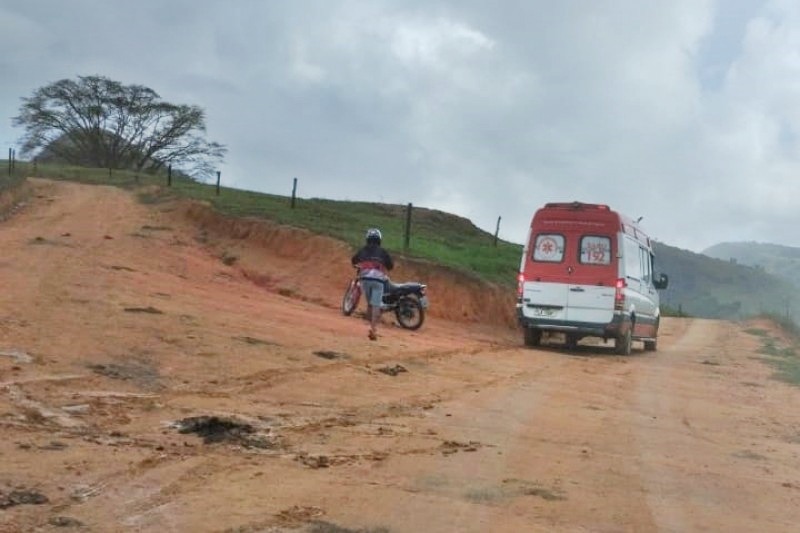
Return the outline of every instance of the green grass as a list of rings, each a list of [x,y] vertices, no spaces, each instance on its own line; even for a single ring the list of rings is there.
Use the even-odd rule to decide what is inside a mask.
[[[31,163],[17,162],[17,174],[67,180],[100,185],[112,185],[129,189],[158,185],[159,189],[148,188],[139,194],[142,203],[156,204],[177,197],[186,197],[209,202],[217,211],[231,216],[260,218],[326,235],[349,243],[354,249],[362,244],[365,230],[369,227],[379,227],[384,235],[384,245],[393,255],[409,257],[432,262],[508,287],[514,287],[522,246],[500,240],[495,248],[493,235],[478,228],[466,219],[439,211],[416,207],[412,210],[410,243],[407,251],[404,246],[406,206],[377,203],[298,198],[293,209],[289,197],[223,187],[217,196],[215,184],[200,183],[186,178],[173,176],[172,187],[166,189],[166,176],[115,170],[40,164],[34,169]]]
[[[752,335],[762,337],[767,337],[769,334],[767,330],[760,328],[749,328],[745,330],[745,332]]]
[[[24,179],[24,175],[20,172],[16,172],[12,175],[9,175],[8,170],[8,160],[0,160],[0,193],[7,189],[10,189],[16,186]]]
[[[758,328],[751,328],[744,331],[761,339],[762,345],[758,352],[763,356],[761,360],[773,367],[775,371],[773,378],[795,386],[800,386],[800,357],[798,357],[798,337],[795,332],[797,326],[791,323],[792,327],[790,331],[784,330],[790,338],[790,344],[785,344],[779,339],[771,335],[765,330]]]
[[[784,333],[796,341],[800,340],[800,326],[791,318],[784,314],[772,313],[764,313],[759,316],[759,318],[765,318],[772,321],[778,325]]]

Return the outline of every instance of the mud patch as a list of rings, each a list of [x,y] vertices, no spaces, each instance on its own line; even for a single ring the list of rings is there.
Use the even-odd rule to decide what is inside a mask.
[[[6,493],[0,490],[0,509],[4,509],[18,505],[41,505],[49,502],[49,500],[46,496],[35,490],[17,489]]]
[[[147,225],[143,225],[142,224],[141,229],[147,231],[171,231],[172,229],[171,227],[167,226],[157,226]]]
[[[330,360],[339,359],[343,359],[348,357],[347,354],[326,350],[319,351],[314,351],[313,354],[321,358]]]
[[[749,450],[743,450],[732,454],[733,457],[751,460],[757,460],[759,461],[768,459],[767,457]]]
[[[468,443],[464,443],[456,441],[449,440],[442,443],[439,447],[440,450],[443,455],[450,455],[460,451],[467,452],[474,452],[484,445],[475,441],[469,441]]]
[[[231,337],[235,340],[246,343],[252,345],[275,346],[281,346],[278,343],[271,341],[248,336],[238,336],[234,337]]]
[[[61,246],[70,246],[70,245],[56,241],[51,240],[40,236],[34,238],[29,240],[28,243],[30,245],[40,245]]]
[[[151,306],[145,307],[130,307],[124,308],[124,312],[135,313],[158,314],[164,314],[163,311]]]
[[[541,498],[548,501],[562,501],[567,499],[563,491],[558,487],[548,488],[536,482],[516,479],[505,479],[503,482],[503,489],[512,495],[517,496],[533,496]]]
[[[384,527],[372,528],[363,528],[355,529],[345,528],[328,522],[320,521],[315,521],[310,524],[309,533],[389,533],[389,529]]]
[[[137,385],[147,388],[158,388],[162,387],[158,371],[149,364],[137,362],[129,362],[125,363],[91,364],[86,366],[95,373],[112,379],[126,381],[131,381]]]
[[[281,511],[275,516],[276,520],[281,526],[290,527],[296,527],[314,521],[325,514],[324,510],[318,507],[312,506],[300,506],[296,505]]]
[[[59,441],[52,441],[49,443],[44,445],[38,446],[38,450],[58,451],[65,450],[68,446],[68,445]]]
[[[175,424],[181,434],[193,433],[202,438],[205,444],[224,443],[240,445],[247,448],[271,449],[278,445],[275,441],[263,435],[259,435],[253,425],[229,418],[214,416],[198,416],[182,419]]]
[[[235,264],[240,259],[237,255],[230,253],[226,251],[222,254],[221,259],[222,263],[227,266],[231,266]]]
[[[378,369],[379,372],[395,377],[401,373],[409,372],[406,368],[399,364],[392,367],[383,367]]]
[[[57,516],[49,519],[47,524],[57,527],[84,527],[84,523],[74,518],[65,516]]]
[[[299,462],[308,467],[314,469],[326,468],[330,467],[332,463],[331,459],[327,456],[323,455],[315,455],[299,454],[295,459]]]
[[[136,272],[136,270],[132,268],[120,265],[112,265],[107,268],[109,268],[113,270],[120,271],[132,272]]]

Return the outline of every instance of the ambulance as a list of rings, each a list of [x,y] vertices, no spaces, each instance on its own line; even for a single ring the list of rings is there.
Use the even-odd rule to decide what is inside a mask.
[[[645,350],[656,351],[660,316],[658,291],[668,286],[667,274],[655,275],[652,241],[635,221],[601,204],[575,203],[548,203],[535,212],[524,248],[518,278],[517,305],[518,321],[524,332],[524,344],[537,347],[543,340],[558,337],[572,350],[583,337],[600,337],[605,342],[613,340],[616,353],[630,355],[633,341],[641,341]]]

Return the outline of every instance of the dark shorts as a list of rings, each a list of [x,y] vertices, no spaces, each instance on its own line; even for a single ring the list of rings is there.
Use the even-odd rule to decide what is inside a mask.
[[[384,282],[380,280],[370,279],[361,279],[361,285],[368,304],[374,307],[380,307],[382,303],[382,299],[384,291]]]

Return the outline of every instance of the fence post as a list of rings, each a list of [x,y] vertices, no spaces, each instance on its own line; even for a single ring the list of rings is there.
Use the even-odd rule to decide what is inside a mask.
[[[112,169],[110,166],[108,169],[108,177],[110,181],[112,178]]]
[[[16,152],[15,148],[13,151],[12,149],[11,166],[11,171],[13,175],[15,172]]]
[[[216,174],[217,174],[216,191],[216,195],[219,196],[220,192],[220,185],[221,175],[221,171],[217,171]]]
[[[33,160],[33,173],[34,177],[38,177],[37,160],[35,157]]]
[[[168,165],[167,174],[167,186],[170,187],[171,187],[172,181],[172,168],[171,164]]]
[[[291,200],[291,208],[294,209],[295,207],[296,200],[297,180],[298,182],[297,177],[293,178],[293,186]]]
[[[495,234],[494,235],[494,247],[497,247],[499,230],[501,220],[501,216],[498,216]]]
[[[12,148],[9,148],[8,153],[8,168],[7,172],[10,177],[12,173]]]
[[[412,207],[413,209],[412,203],[408,203],[406,215],[405,231],[404,242],[404,250],[408,250],[410,246],[410,231],[411,223]]]

